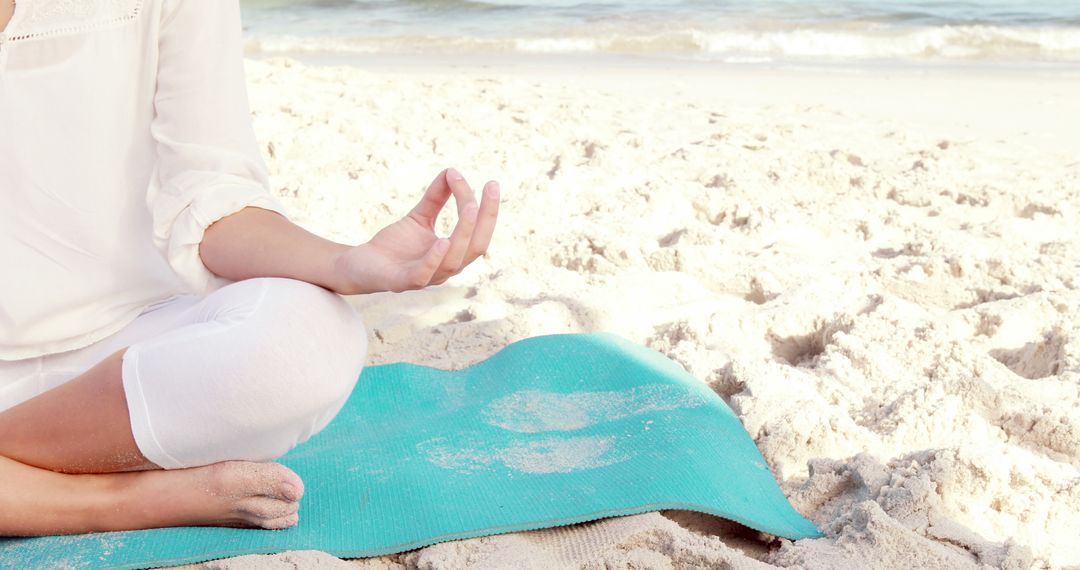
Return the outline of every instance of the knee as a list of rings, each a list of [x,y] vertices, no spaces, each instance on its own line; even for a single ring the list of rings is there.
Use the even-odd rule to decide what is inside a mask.
[[[292,279],[267,278],[258,318],[250,323],[260,331],[261,353],[265,355],[258,366],[260,378],[255,382],[256,389],[263,393],[259,399],[267,406],[262,415],[268,420],[270,431],[284,431],[276,439],[278,448],[269,455],[279,456],[324,428],[342,408],[351,394],[366,361],[368,341],[366,328],[356,310],[339,295],[316,285]]]
[[[322,287],[302,281],[282,278],[268,278],[263,303],[267,318],[273,330],[270,349],[288,355],[288,360],[298,364],[286,368],[293,368],[294,376],[289,384],[306,395],[319,395],[331,405],[349,396],[366,361],[368,342],[366,327],[355,309],[341,296]]]
[[[201,465],[232,459],[263,461],[276,459],[326,427],[346,403],[366,361],[368,344],[366,328],[355,310],[341,296],[316,285],[291,279],[269,278],[238,282],[229,292],[223,289],[206,313],[209,319],[130,347],[125,358],[124,387],[132,407],[133,431],[144,454],[157,464],[173,468]],[[144,426],[136,430],[136,419]]]

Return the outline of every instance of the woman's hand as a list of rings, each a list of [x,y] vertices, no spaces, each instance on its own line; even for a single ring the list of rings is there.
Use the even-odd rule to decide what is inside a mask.
[[[443,283],[487,251],[496,223],[500,196],[498,182],[490,181],[484,187],[479,205],[472,189],[459,173],[452,168],[440,172],[425,192],[424,196],[408,215],[380,231],[367,243],[344,250],[334,259],[335,291],[342,294],[354,294],[387,291],[401,292]],[[453,194],[460,219],[449,238],[440,238],[435,234],[434,225],[439,214]]]

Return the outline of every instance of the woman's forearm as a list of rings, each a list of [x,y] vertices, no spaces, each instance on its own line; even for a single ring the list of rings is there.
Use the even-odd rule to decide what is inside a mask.
[[[305,281],[337,291],[340,279],[334,267],[336,256],[351,247],[318,236],[298,226],[276,212],[256,207],[247,207],[220,220],[208,227],[199,248],[203,264],[214,274],[233,280],[240,280],[258,277],[285,277]]]

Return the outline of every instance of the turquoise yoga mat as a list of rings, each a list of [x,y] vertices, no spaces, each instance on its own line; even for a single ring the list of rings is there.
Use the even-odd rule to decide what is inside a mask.
[[[761,531],[792,539],[821,536],[814,526],[795,511],[780,490],[749,435],[724,402],[705,385],[660,354],[608,334],[567,334],[531,338],[510,345],[485,361],[459,371],[444,371],[402,363],[366,368],[346,406],[328,428],[280,459],[306,481],[299,525],[282,531],[193,527],[22,539],[0,539],[0,568],[132,568],[167,566],[246,554],[316,549],[341,557],[363,557],[399,552],[449,540],[562,525],[662,509],[694,510],[730,519]]]

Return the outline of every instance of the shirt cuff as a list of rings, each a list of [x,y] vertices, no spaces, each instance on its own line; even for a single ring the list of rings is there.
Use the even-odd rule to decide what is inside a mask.
[[[283,204],[262,187],[246,185],[223,185],[204,190],[173,221],[167,242],[166,257],[169,264],[187,288],[193,293],[205,295],[235,281],[214,274],[204,264],[199,253],[199,246],[208,227],[217,221],[250,206],[274,211],[288,218]]]

